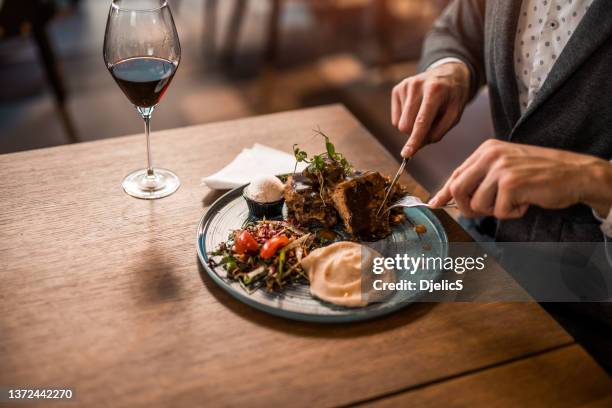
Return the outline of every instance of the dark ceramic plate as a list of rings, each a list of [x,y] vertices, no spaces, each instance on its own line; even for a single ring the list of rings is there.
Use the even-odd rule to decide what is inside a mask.
[[[237,299],[257,309],[274,315],[296,320],[319,322],[346,322],[366,320],[388,314],[404,307],[415,301],[422,293],[415,291],[397,291],[382,303],[374,303],[362,308],[350,308],[333,305],[311,297],[307,284],[298,284],[288,287],[277,293],[269,293],[262,289],[250,294],[245,291],[238,282],[228,279],[225,270],[219,266],[213,268],[209,264],[209,253],[218,247],[221,242],[226,241],[231,230],[240,229],[249,219],[248,207],[242,196],[243,186],[230,191],[218,199],[202,217],[197,230],[197,252],[204,269],[217,284]],[[448,239],[443,227],[435,215],[428,208],[413,208],[404,210],[409,220],[395,226],[391,235],[381,241],[368,245],[379,248],[391,245],[400,252],[416,257],[427,251],[428,256],[436,256],[445,257],[448,253]],[[418,271],[409,279],[437,279],[442,271]],[[426,230],[425,234],[416,234],[411,223],[424,225]]]

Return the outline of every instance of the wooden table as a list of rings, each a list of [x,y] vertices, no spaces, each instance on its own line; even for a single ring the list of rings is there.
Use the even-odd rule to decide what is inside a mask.
[[[241,149],[257,142],[288,151],[296,141],[308,151],[320,150],[321,142],[310,130],[320,125],[357,168],[375,169],[391,175],[398,164],[344,108],[338,105],[155,133],[152,140],[155,162],[178,172],[183,184],[175,195],[158,201],[142,201],[127,196],[120,188],[121,177],[145,162],[144,137],[140,135],[0,156],[0,263],[0,385],[73,387],[79,406],[313,406],[347,405],[356,403],[429,405],[512,405],[572,406],[610,402],[611,380],[574,340],[535,303],[460,303],[416,304],[385,318],[358,324],[336,325],[305,324],[268,316],[234,300],[200,272],[196,255],[195,230],[199,219],[218,194],[201,185],[200,178],[225,166]],[[444,213],[439,213],[452,241],[467,240],[466,234]],[[406,175],[403,180],[424,198],[428,194]]]

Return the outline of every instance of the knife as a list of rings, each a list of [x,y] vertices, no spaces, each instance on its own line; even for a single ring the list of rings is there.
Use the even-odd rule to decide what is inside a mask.
[[[407,162],[411,158],[403,158],[399,168],[396,173],[391,182],[385,194],[383,201],[377,211],[376,216],[378,216],[383,208],[388,199],[393,188],[397,182],[397,181],[404,170]]]

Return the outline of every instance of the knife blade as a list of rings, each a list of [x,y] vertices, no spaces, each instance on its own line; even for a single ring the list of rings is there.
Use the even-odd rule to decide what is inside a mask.
[[[391,192],[397,181],[404,170],[407,163],[407,161],[411,158],[403,158],[402,162],[401,163],[386,192],[383,201],[377,211],[376,216],[378,216],[386,203]]]

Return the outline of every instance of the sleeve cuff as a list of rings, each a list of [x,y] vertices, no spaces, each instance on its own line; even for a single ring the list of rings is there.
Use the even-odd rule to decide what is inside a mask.
[[[459,63],[463,64],[467,66],[464,61],[458,58],[454,57],[445,57],[435,61],[428,66],[427,66],[426,70],[429,70],[437,67],[447,63]]]

